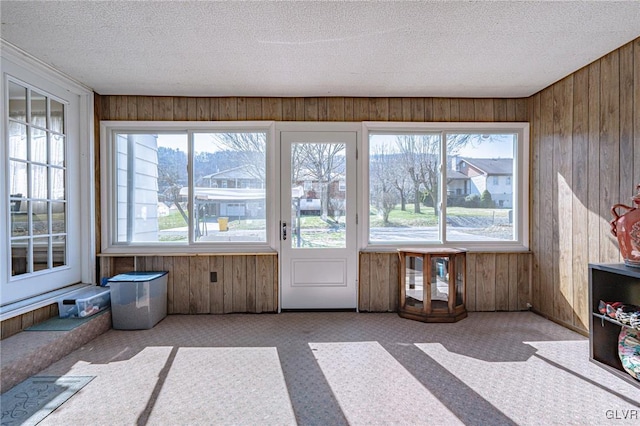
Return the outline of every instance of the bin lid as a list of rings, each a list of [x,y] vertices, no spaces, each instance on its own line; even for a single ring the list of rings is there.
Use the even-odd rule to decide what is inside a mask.
[[[120,274],[108,279],[108,282],[141,282],[150,281],[161,277],[169,273],[166,271],[156,271],[152,272],[138,271],[131,272]]]

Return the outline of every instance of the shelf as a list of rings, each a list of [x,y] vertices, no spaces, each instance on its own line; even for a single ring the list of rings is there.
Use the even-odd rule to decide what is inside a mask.
[[[618,325],[622,327],[629,328],[640,331],[640,329],[631,326],[623,323],[606,315],[594,312],[592,314],[594,317],[602,319],[614,324]]]
[[[599,302],[604,300],[617,301],[624,301],[636,305],[640,299],[640,268],[635,268],[619,264],[589,264],[589,303],[591,314],[589,318],[590,328],[589,340],[590,350],[590,360],[633,385],[640,388],[640,381],[636,380],[623,369],[618,350],[618,342],[621,329],[625,328],[635,330],[640,330],[599,312]]]

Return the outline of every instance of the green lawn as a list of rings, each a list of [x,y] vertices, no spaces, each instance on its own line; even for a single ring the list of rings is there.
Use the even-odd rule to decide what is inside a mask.
[[[434,213],[434,209],[431,207],[421,206],[421,213],[414,213],[414,208],[413,204],[407,204],[405,211],[400,210],[399,207],[391,211],[389,215],[389,223],[385,226],[392,227],[418,227],[437,226],[438,222],[438,218]],[[461,207],[447,207],[447,216],[454,217],[469,217],[500,218],[508,218],[508,209],[469,208]],[[377,210],[371,206],[370,227],[383,227],[384,225],[381,217],[377,215]]]

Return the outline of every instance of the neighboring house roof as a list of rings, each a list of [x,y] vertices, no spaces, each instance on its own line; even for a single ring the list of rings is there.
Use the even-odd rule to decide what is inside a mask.
[[[248,201],[261,200],[265,199],[265,189],[233,188],[222,188],[194,187],[195,197],[197,200],[218,201]],[[180,196],[189,196],[189,190],[187,186],[180,189]]]
[[[469,177],[457,171],[455,171],[451,169],[447,169],[446,175],[447,179],[469,179]]]
[[[204,176],[200,179],[210,179],[214,180],[219,179],[242,179],[259,180],[256,176],[249,171],[250,166],[248,165],[241,166],[225,170],[215,173]]]
[[[464,158],[460,158],[460,160],[465,162],[488,175],[513,175],[513,159],[491,158]]]

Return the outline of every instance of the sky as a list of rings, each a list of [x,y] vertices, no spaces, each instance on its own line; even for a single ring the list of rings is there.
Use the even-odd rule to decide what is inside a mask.
[[[489,138],[484,139],[480,138],[480,142],[471,144],[459,150],[458,155],[465,157],[478,158],[513,158],[516,135],[493,135]],[[158,134],[158,141],[160,146],[176,149],[187,152],[187,138],[186,134]],[[384,143],[394,144],[395,139],[395,135],[373,135],[374,140]]]

